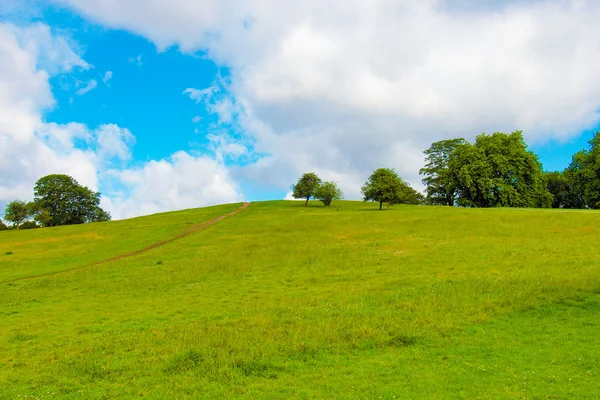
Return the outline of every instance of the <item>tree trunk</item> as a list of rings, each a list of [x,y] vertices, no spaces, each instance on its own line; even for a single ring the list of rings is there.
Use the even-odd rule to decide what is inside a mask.
[[[391,201],[388,201],[387,204],[387,210],[389,210]]]
[[[305,206],[307,206],[310,198],[310,196],[306,198]]]
[[[380,201],[380,205],[379,210],[382,210],[382,207],[383,201]]]

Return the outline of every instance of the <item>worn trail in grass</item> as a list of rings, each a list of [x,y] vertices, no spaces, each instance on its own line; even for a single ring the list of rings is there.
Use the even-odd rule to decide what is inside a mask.
[[[0,284],[18,280],[39,277],[112,261],[144,252],[181,238],[213,224],[246,208],[250,203],[245,203],[237,209],[221,216],[215,213],[230,210],[230,205],[172,213],[156,214],[150,217],[144,217],[142,223],[136,218],[125,221],[53,228],[50,234],[48,230],[22,231],[11,232],[11,236],[6,235],[7,241],[0,240],[0,255],[5,255],[0,260]],[[170,238],[176,232],[182,232]]]
[[[600,350],[596,332],[600,326],[600,271],[596,244],[600,238],[598,213],[492,209],[484,210],[400,206],[380,213],[373,204],[342,202],[328,209],[291,202],[253,203],[247,210],[195,234],[143,254],[78,271],[0,286],[0,387],[7,388],[5,399],[27,394],[64,398],[132,396],[193,398],[203,397],[398,398],[596,398]],[[13,267],[33,268],[28,260]]]

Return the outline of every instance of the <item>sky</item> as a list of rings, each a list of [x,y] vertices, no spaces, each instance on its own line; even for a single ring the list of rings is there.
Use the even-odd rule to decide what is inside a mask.
[[[232,202],[290,198],[290,188],[302,173],[312,171],[340,185],[347,199],[360,199],[360,187],[376,167],[392,167],[412,186],[422,191],[418,170],[423,166],[423,153],[434,141],[459,137],[473,140],[478,134],[522,130],[531,150],[537,154],[546,170],[562,170],[600,127],[600,2],[592,0],[329,0],[280,1],[276,0],[151,0],[143,3],[136,0],[0,0],[0,210],[12,199],[31,200],[36,179],[51,173],[65,173],[101,194],[101,206],[118,219],[164,211]]]

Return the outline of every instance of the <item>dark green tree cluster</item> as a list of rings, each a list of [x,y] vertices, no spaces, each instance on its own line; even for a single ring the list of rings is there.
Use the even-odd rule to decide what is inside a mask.
[[[427,204],[454,205],[469,207],[551,207],[553,196],[548,189],[546,177],[543,172],[541,164],[535,154],[528,150],[521,131],[517,131],[510,134],[496,132],[492,135],[480,134],[473,144],[463,139],[446,140],[434,143],[425,153],[426,157],[426,165],[420,172],[424,177],[423,182],[426,186],[426,200]]]
[[[29,229],[39,227],[44,227],[106,221],[111,219],[110,214],[99,207],[100,194],[80,185],[76,180],[67,175],[54,174],[43,177],[36,182],[34,189],[34,200],[29,203],[19,200],[12,201],[6,206],[4,219],[12,224],[14,229]]]
[[[562,172],[557,171],[546,173],[547,186],[553,197],[552,208],[577,208],[600,209],[600,131],[595,133],[593,137],[589,142],[589,147],[574,154],[570,165]]]
[[[313,198],[320,200],[326,207],[330,206],[333,200],[339,200],[343,199],[343,193],[335,181],[329,181],[323,182],[316,173],[311,172],[303,174],[296,184],[291,186],[292,192],[292,196],[297,199],[306,199],[305,206],[307,206],[310,199]]]

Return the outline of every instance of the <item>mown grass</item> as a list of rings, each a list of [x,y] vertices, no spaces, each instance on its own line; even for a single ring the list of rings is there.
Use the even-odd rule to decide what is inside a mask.
[[[293,202],[257,202],[240,213],[185,238],[134,257],[51,276],[11,282],[0,286],[0,378],[1,398],[101,398],[145,396],[151,398],[284,398],[532,398],[547,399],[598,398],[600,354],[600,265],[597,254],[600,216],[597,212],[505,209],[475,210],[438,207],[400,206],[380,213],[372,203],[336,202],[329,208]],[[69,254],[71,243],[60,241],[61,251],[43,245],[30,249],[30,258],[11,262],[11,277],[48,270],[45,258],[55,268],[72,262],[43,255]],[[170,219],[187,220],[175,214],[105,224],[106,244],[118,237],[119,224],[143,225],[155,217],[154,231],[165,232],[160,237],[146,238],[144,229],[138,229],[138,241],[164,240],[182,230],[171,227]],[[17,233],[21,242],[51,238],[53,229]],[[230,211],[228,207],[186,211],[209,217]],[[4,249],[13,236],[0,233],[0,247]],[[69,228],[72,235],[89,230],[91,226]],[[81,255],[89,243],[72,250]]]

